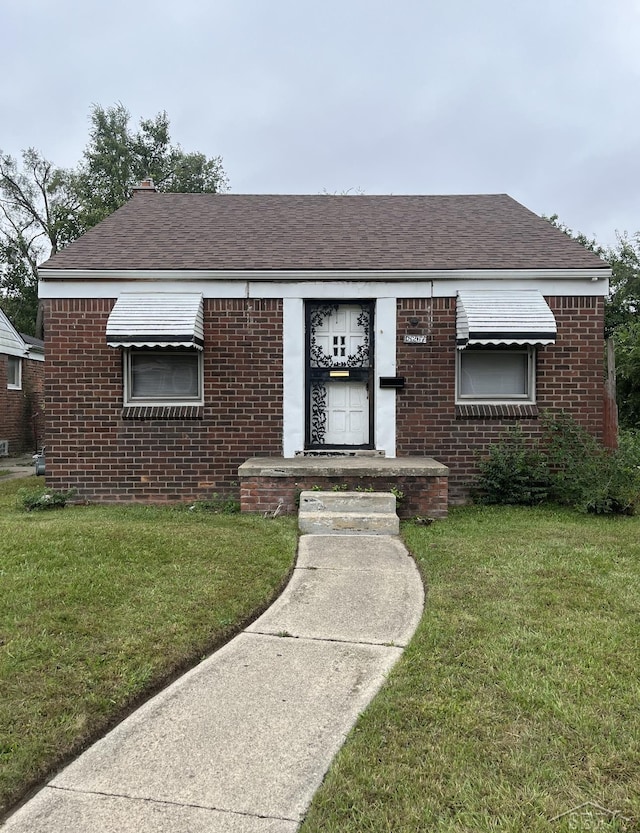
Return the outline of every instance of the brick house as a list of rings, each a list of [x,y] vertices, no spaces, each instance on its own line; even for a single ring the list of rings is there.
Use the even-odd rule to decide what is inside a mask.
[[[597,438],[603,431],[603,319],[610,269],[602,260],[506,195],[438,196],[285,196],[160,194],[146,181],[123,207],[39,268],[46,334],[47,480],[55,488],[76,488],[83,499],[106,501],[178,501],[240,493],[244,510],[293,509],[296,491],[313,485],[387,488],[394,484],[406,493],[403,514],[445,514],[447,503],[465,500],[479,454],[514,421],[535,436],[543,409],[565,409]]]
[[[18,333],[2,310],[0,310],[0,456],[13,455],[37,450],[42,440],[43,427],[42,402],[44,382],[44,343],[40,340]]]

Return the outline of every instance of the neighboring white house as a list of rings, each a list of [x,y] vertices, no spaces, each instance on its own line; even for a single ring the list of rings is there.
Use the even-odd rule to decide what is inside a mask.
[[[40,413],[40,401],[43,391],[44,369],[44,345],[42,341],[19,333],[13,326],[4,312],[0,308],[0,457],[36,448],[43,428]]]

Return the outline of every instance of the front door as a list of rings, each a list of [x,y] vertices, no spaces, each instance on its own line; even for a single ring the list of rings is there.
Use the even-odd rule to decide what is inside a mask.
[[[373,302],[350,302],[344,303],[316,301],[306,303],[306,363],[307,371],[306,388],[307,394],[306,447],[311,449],[334,448],[373,448]]]

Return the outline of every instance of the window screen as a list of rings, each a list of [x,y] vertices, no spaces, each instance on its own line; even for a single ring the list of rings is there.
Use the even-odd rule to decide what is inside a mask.
[[[481,399],[528,399],[531,395],[530,369],[531,365],[531,356],[529,350],[515,351],[485,350],[474,350],[469,348],[460,352],[459,379],[459,397]]]
[[[200,354],[196,351],[174,351],[157,349],[146,351],[131,350],[128,356],[129,382],[129,401],[198,401],[201,396],[200,373]]]

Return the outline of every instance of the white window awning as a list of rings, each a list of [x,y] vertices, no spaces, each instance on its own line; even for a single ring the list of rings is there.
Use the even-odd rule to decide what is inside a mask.
[[[107,344],[112,347],[182,347],[202,349],[204,341],[203,334],[203,300],[201,294],[155,293],[123,293],[117,300],[111,312],[107,323],[106,332]]]
[[[539,290],[511,290],[507,291],[493,290],[459,290],[457,298],[457,345],[459,350],[474,345],[540,345],[555,343],[557,330],[555,318]]]

